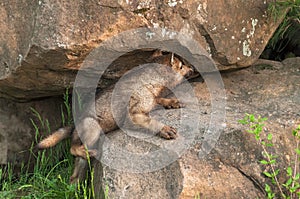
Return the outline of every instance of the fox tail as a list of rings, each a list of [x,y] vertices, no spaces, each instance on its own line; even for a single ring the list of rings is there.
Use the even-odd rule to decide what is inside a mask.
[[[54,132],[46,138],[39,142],[37,146],[38,149],[42,149],[49,148],[54,146],[64,139],[70,137],[71,133],[72,133],[73,127],[68,127],[70,126],[61,128]]]

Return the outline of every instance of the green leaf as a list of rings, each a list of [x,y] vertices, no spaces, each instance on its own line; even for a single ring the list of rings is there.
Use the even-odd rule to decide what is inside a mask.
[[[288,190],[292,193],[296,192],[298,188],[296,187],[292,187]]]
[[[260,163],[264,165],[270,164],[269,163],[269,162],[265,160],[260,160]]]
[[[274,146],[273,143],[267,143],[266,146],[269,147],[273,147]]]
[[[289,187],[292,183],[293,182],[292,178],[289,178],[285,184],[284,183],[285,187]]]
[[[269,163],[271,164],[275,164],[276,162],[275,158],[274,160],[273,158],[272,161],[271,159]]]
[[[268,194],[271,190],[271,189],[269,185],[267,184],[265,184],[265,190]]]
[[[255,138],[258,142],[260,140],[260,136],[259,135],[255,135]]]
[[[270,155],[271,160],[272,159],[275,159],[279,156],[277,155]]]
[[[18,188],[18,190],[21,190],[25,188],[33,187],[33,185],[29,184],[25,184],[27,185],[23,185]]]
[[[293,137],[294,136],[298,136],[298,131],[296,130],[292,130]]]
[[[263,172],[264,175],[270,178],[273,178],[273,175],[271,173],[267,172]]]
[[[286,170],[288,176],[292,176],[292,168],[290,167],[289,166]]]
[[[268,193],[268,199],[273,199],[275,197],[275,193]]]
[[[260,119],[262,120],[260,121],[265,121],[269,119],[265,117]]]
[[[296,183],[296,185],[294,185],[294,187],[297,191],[300,187],[300,185]]]
[[[260,135],[261,131],[262,133],[262,128],[260,127],[256,127],[253,132],[254,132],[255,135]]]
[[[255,116],[253,114],[250,114],[248,115],[250,122],[255,122]]]
[[[254,132],[253,131],[248,129],[247,132],[253,134]]]
[[[245,120],[238,120],[239,123],[245,125],[249,123]]]
[[[272,139],[272,134],[270,132],[267,137],[267,138],[270,142]]]
[[[272,193],[272,191],[269,185],[267,183],[265,186],[265,190],[267,194],[268,199],[273,199],[275,197],[275,193]]]
[[[299,156],[300,154],[300,149],[296,148],[298,149],[295,149],[296,152]]]
[[[297,173],[294,179],[295,181],[299,180],[300,176],[300,173]]]

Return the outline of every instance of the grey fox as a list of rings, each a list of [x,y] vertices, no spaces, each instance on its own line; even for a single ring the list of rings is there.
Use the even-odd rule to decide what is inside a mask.
[[[87,110],[83,118],[76,127],[65,127],[59,129],[43,140],[38,144],[38,148],[42,149],[52,147],[62,140],[70,136],[72,137],[70,153],[77,157],[73,174],[71,177],[71,182],[75,182],[82,175],[82,171],[86,164],[87,152],[90,157],[97,157],[96,143],[98,142],[101,132],[106,133],[114,130],[118,128],[118,125],[124,121],[115,121],[118,120],[129,119],[134,125],[144,128],[156,133],[159,136],[165,139],[175,139],[177,136],[177,132],[175,128],[164,124],[154,119],[149,116],[150,111],[158,104],[166,108],[180,108],[185,106],[175,98],[170,98],[170,99],[162,97],[166,90],[173,88],[182,82],[185,78],[189,78],[193,74],[193,68],[184,64],[179,58],[175,57],[173,53],[163,54],[160,50],[155,51],[150,59],[155,63],[161,64],[156,71],[157,74],[145,74],[143,77],[143,86],[131,94],[128,107],[128,113],[123,110],[119,110],[120,117],[115,119],[111,109],[111,101],[114,88],[110,87],[103,92],[96,95],[95,104],[96,118],[92,114],[91,110]],[[153,81],[153,76],[161,76],[158,78],[161,84],[157,84],[157,79]]]

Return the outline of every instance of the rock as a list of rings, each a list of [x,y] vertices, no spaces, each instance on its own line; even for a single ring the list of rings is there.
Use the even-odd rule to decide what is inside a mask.
[[[14,102],[7,99],[0,98],[0,147],[1,151],[0,156],[0,165],[3,164],[12,163],[17,171],[24,162],[36,161],[29,158],[32,155],[30,149],[35,146],[37,137],[43,136],[44,137],[48,134],[49,129],[55,129],[61,126],[61,112],[63,103],[61,97],[53,97],[48,99],[43,99],[31,102],[22,103],[18,102]],[[39,130],[39,135],[36,135],[36,130],[34,124]],[[35,110],[39,114],[35,115]]]
[[[204,0],[194,1],[190,0],[184,1],[169,0],[165,1],[147,1],[125,0],[113,2],[106,0],[100,2],[76,0],[75,2],[49,1],[38,1],[30,2],[24,0],[12,2],[1,2],[1,18],[0,49],[2,55],[0,59],[0,96],[22,101],[30,100],[35,98],[52,96],[62,94],[66,87],[72,87],[77,71],[88,54],[106,40],[124,31],[142,27],[159,27],[181,32],[185,34],[189,34],[210,53],[214,60],[219,63],[220,70],[248,66],[256,60],[262,51],[281,20],[275,21],[266,13],[269,1],[256,1],[252,0],[242,1],[210,1]],[[131,61],[118,65],[117,71],[126,65],[134,65]],[[132,54],[129,60],[135,59]],[[112,67],[116,67],[113,63]]]
[[[293,163],[296,144],[291,132],[300,122],[299,118],[300,94],[299,86],[300,67],[298,58],[291,58],[280,63],[261,60],[249,68],[226,73],[222,75],[226,90],[226,127],[219,137],[214,137],[217,141],[215,146],[209,151],[208,155],[199,157],[199,153],[205,146],[204,140],[208,133],[207,129],[210,122],[212,110],[211,97],[206,84],[199,79],[190,83],[194,89],[201,109],[199,117],[194,117],[189,125],[200,123],[190,145],[184,146],[181,141],[190,139],[188,127],[184,126],[185,122],[178,123],[181,114],[185,114],[184,110],[165,110],[159,109],[154,111],[153,116],[161,119],[165,122],[178,128],[180,136],[177,140],[166,141],[156,137],[144,137],[140,134],[119,130],[105,135],[102,160],[95,165],[95,188],[97,193],[108,188],[110,198],[194,198],[198,196],[202,198],[264,198],[264,188],[266,183],[276,190],[269,179],[264,176],[262,172],[269,171],[269,167],[258,163],[264,158],[262,154],[263,149],[256,141],[253,136],[246,132],[246,127],[239,124],[238,120],[243,118],[245,113],[259,114],[268,119],[263,130],[263,138],[269,133],[273,134],[274,147],[271,151],[279,156],[277,160],[277,165],[281,172],[278,176],[280,183],[285,182],[286,178],[284,170],[288,165]],[[187,109],[192,112],[196,107],[187,101]],[[171,151],[159,151],[163,148],[167,148]],[[183,95],[187,95],[188,90],[184,90]],[[150,156],[157,152],[156,156]],[[160,152],[165,155],[159,156]]]
[[[107,186],[110,191],[109,197],[114,198],[125,198],[129,197],[136,198],[178,198],[182,190],[183,181],[183,177],[178,162],[176,162],[163,169],[154,172],[143,174],[128,173],[120,171],[116,171],[105,167],[103,169],[105,183],[104,187]],[[98,188],[96,191],[97,195],[97,198],[101,198],[101,193]],[[98,173],[97,169],[95,174],[99,177]],[[100,181],[96,180],[97,184]],[[101,167],[99,164],[97,168]]]

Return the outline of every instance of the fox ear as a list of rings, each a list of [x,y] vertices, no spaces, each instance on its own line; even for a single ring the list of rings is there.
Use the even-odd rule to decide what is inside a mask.
[[[156,57],[162,56],[163,55],[161,50],[159,49],[158,49],[154,51],[152,55],[153,58]]]
[[[173,54],[172,52],[170,62],[172,66],[174,62],[174,52]]]

